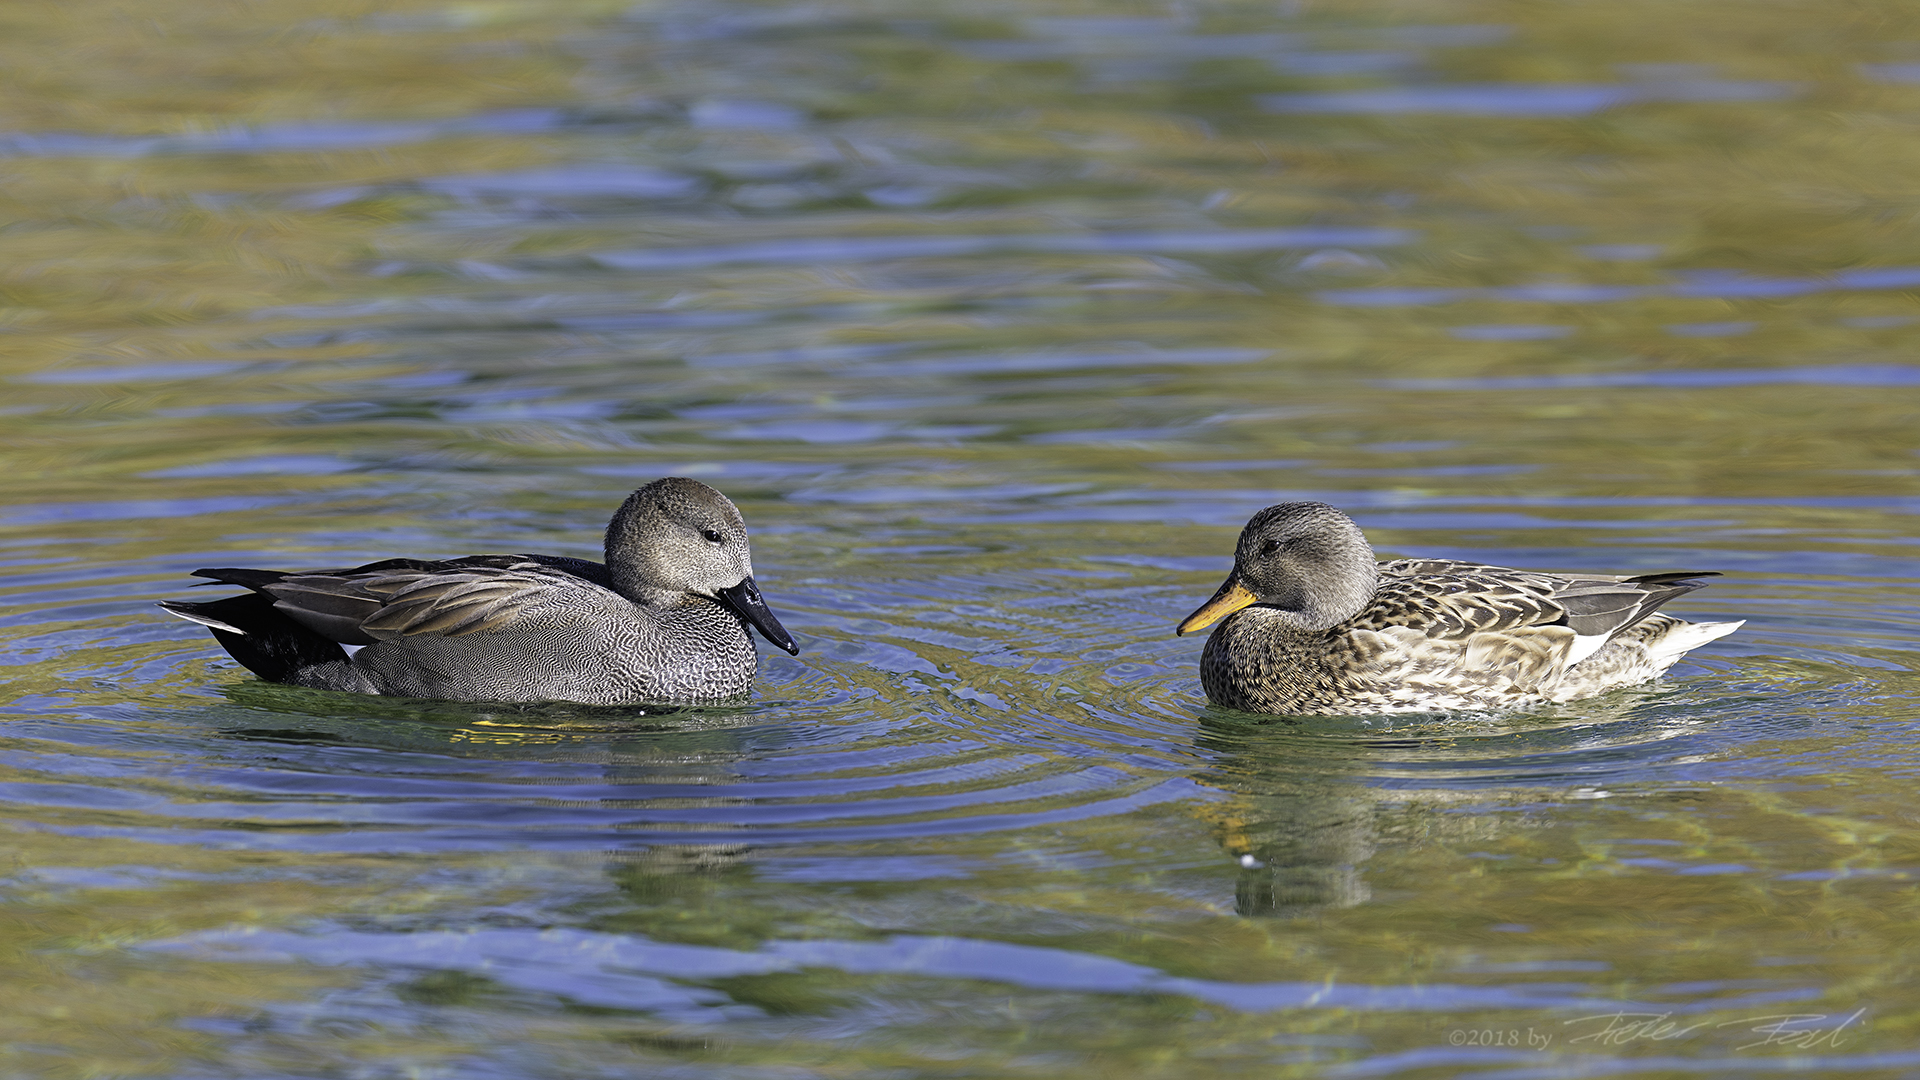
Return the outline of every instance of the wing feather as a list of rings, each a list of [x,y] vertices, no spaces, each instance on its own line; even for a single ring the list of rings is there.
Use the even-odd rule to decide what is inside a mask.
[[[1374,603],[1354,620],[1354,626],[1377,630],[1397,626],[1417,630],[1433,641],[1465,644],[1460,663],[1462,669],[1497,673],[1527,691],[1547,683],[1650,616],[1671,599],[1702,586],[1692,579],[1712,575],[1693,572],[1667,572],[1634,576],[1560,575],[1448,560],[1400,560],[1381,564],[1380,584]]]
[[[1385,626],[1407,626],[1441,640],[1460,640],[1473,634],[1526,626],[1552,624],[1563,620],[1564,610],[1552,599],[1552,589],[1532,575],[1513,574],[1475,564],[1427,562],[1385,564],[1374,602],[1355,619],[1356,624],[1376,629]]]
[[[600,588],[561,570],[527,562],[516,563],[511,570],[464,560],[464,564],[426,564],[419,569],[381,564],[370,573],[355,570],[294,574],[264,587],[279,609],[298,622],[344,644],[370,645],[379,641],[430,636],[459,637],[501,630],[569,588]]]
[[[532,576],[513,575],[477,582],[470,580],[434,581],[396,595],[378,613],[361,624],[369,633],[413,636],[436,634],[452,637],[478,632],[484,624],[501,625],[552,596],[555,582]]]
[[[334,641],[351,645],[371,645],[376,641],[361,628],[365,620],[379,611],[381,601],[377,596],[368,595],[351,581],[324,574],[289,575],[278,582],[262,586],[260,591],[273,598],[275,607],[297,622]]]

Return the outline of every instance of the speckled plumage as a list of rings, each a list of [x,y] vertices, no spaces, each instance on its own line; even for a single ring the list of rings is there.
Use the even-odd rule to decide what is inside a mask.
[[[1271,714],[1355,714],[1502,709],[1582,698],[1658,677],[1690,649],[1732,632],[1742,623],[1692,624],[1655,612],[1661,604],[1696,587],[1706,572],[1621,576],[1549,574],[1447,560],[1406,560],[1378,563],[1358,527],[1324,503],[1293,503],[1271,507],[1255,516],[1239,539],[1235,569],[1213,600],[1181,624],[1182,634],[1220,620],[1203,650],[1200,677],[1210,700],[1226,707]]]
[[[791,652],[798,649],[759,597],[752,575],[744,523],[729,499],[697,481],[671,477],[643,487],[627,500],[608,527],[605,564],[546,555],[481,555],[443,561],[393,559],[349,569],[297,572],[206,568],[194,574],[253,590],[218,602],[161,604],[170,612],[208,626],[233,656],[264,679],[314,688],[459,701],[708,704],[738,700],[750,692],[758,667],[749,627]]]

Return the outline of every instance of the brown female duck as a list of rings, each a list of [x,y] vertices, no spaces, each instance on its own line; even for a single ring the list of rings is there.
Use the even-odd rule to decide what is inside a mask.
[[[1657,677],[1690,650],[1739,629],[1741,622],[1691,624],[1656,612],[1663,603],[1697,588],[1709,572],[1673,572],[1632,576],[1560,575],[1447,560],[1403,560],[1379,563],[1360,529],[1341,512],[1326,504],[1307,502],[1274,505],[1253,516],[1238,541],[1234,569],[1215,596],[1178,626],[1181,635],[1218,623],[1202,652],[1201,679],[1210,700],[1225,707],[1270,714],[1359,714],[1504,709],[1583,698]]]

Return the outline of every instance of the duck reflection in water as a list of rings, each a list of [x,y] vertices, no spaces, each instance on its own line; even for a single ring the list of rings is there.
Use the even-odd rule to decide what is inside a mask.
[[[252,591],[212,602],[162,602],[166,611],[208,627],[233,657],[265,680],[319,689],[468,702],[574,702],[586,704],[723,704],[749,696],[759,668],[749,629],[791,654],[799,649],[762,599],[754,580],[744,520],[724,494],[694,480],[668,477],[636,490],[616,512],[606,531],[605,563],[552,555],[479,555],[443,561],[397,558],[349,569],[288,572],[238,568],[201,569],[193,573]]]
[[[458,703],[398,698],[349,697],[247,680],[222,689],[227,702],[201,710],[201,721],[280,766],[334,779],[320,794],[325,802],[352,805],[363,797],[399,812],[387,825],[406,843],[425,850],[485,829],[505,842],[541,845],[558,837],[594,837],[589,847],[623,891],[660,897],[676,919],[704,908],[723,884],[750,876],[753,847],[743,838],[741,817],[753,813],[751,763],[763,759],[771,736],[765,710],[547,704]],[[409,811],[419,803],[393,802],[388,769],[406,774],[414,800],[426,800],[441,810],[425,828]],[[378,750],[380,765],[371,776],[339,764],[338,749]],[[545,857],[568,851],[565,839]]]
[[[1318,740],[1309,748],[1291,733],[1204,715],[1196,745],[1216,756],[1216,767],[1197,778],[1205,785],[1228,793],[1223,800],[1203,804],[1197,812],[1213,829],[1222,848],[1239,866],[1235,890],[1235,911],[1242,916],[1286,918],[1360,905],[1373,897],[1361,870],[1378,845],[1377,794],[1361,783],[1365,754],[1342,743]],[[1334,745],[1354,751],[1351,757],[1327,754]]]
[[[1647,685],[1592,699],[1505,717],[1437,713],[1380,719],[1337,716],[1260,717],[1210,707],[1201,712],[1195,744],[1213,763],[1194,780],[1224,795],[1196,807],[1226,855],[1238,865],[1235,909],[1244,916],[1291,917],[1364,904],[1375,899],[1366,864],[1384,849],[1395,874],[1405,873],[1408,848],[1450,848],[1465,852],[1496,846],[1526,819],[1516,814],[1486,812],[1492,806],[1530,806],[1595,798],[1595,782],[1613,770],[1633,770],[1670,755],[1699,732],[1700,717],[1685,691],[1671,686]]]

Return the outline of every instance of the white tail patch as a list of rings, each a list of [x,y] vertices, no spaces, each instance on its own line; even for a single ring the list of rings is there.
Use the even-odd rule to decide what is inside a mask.
[[[1577,635],[1573,640],[1563,666],[1569,668],[1588,658],[1605,646],[1611,639],[1611,634],[1597,634],[1595,635]]]
[[[1676,662],[1683,654],[1719,638],[1729,635],[1742,627],[1745,620],[1733,622],[1711,623],[1682,623],[1658,639],[1648,643],[1650,659],[1656,662]]]

